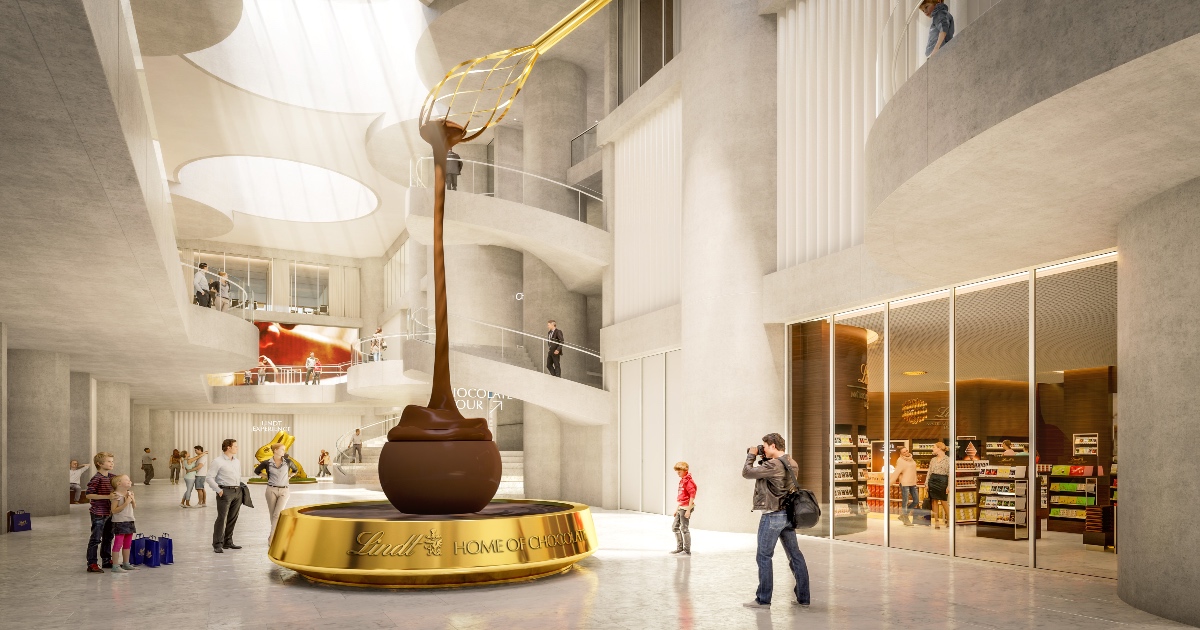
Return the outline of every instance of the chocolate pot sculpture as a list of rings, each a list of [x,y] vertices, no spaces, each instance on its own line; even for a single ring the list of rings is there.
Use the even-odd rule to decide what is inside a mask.
[[[400,512],[415,514],[454,514],[480,511],[491,501],[500,484],[502,467],[500,454],[484,419],[465,419],[457,409],[450,380],[448,325],[443,235],[447,152],[456,144],[473,139],[504,118],[539,57],[603,8],[611,0],[588,0],[531,44],[466,61],[453,68],[425,99],[420,118],[421,137],[431,145],[434,161],[434,218],[435,360],[431,398],[427,407],[409,405],[402,413],[400,422],[390,430],[378,464],[380,483],[391,504]]]

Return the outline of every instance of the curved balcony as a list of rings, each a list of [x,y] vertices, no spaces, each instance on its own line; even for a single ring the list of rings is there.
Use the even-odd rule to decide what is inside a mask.
[[[447,190],[444,244],[493,245],[530,253],[546,263],[570,291],[591,295],[599,294],[604,268],[613,263],[612,235],[588,222],[590,209],[603,213],[603,200],[595,193],[519,171],[464,160],[464,172],[459,178],[459,190]],[[485,167],[504,170],[541,180],[561,189],[564,198],[574,197],[574,214],[570,216],[493,196],[486,184]],[[412,186],[409,190],[407,226],[411,236],[419,242],[428,245],[432,243],[433,223],[432,219],[433,193],[424,183],[433,179],[428,173],[421,175],[421,170],[427,170],[428,161],[418,161],[413,168]]]
[[[1154,10],[1106,11],[1082,0],[1048,3],[1037,0],[1004,0],[985,13],[910,77],[881,112],[867,139],[867,247],[886,270],[923,282],[945,284],[1115,246],[1117,223],[1134,205],[1200,174],[1200,4],[1181,0],[1154,3]]]

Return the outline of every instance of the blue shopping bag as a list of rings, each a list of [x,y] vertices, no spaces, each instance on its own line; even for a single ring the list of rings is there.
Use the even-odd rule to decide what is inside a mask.
[[[136,534],[131,542],[130,553],[130,563],[133,565],[140,565],[144,564],[144,556],[146,544],[146,538],[141,534]]]
[[[7,514],[8,518],[7,529],[8,532],[16,532],[31,531],[32,525],[31,520],[31,516],[23,510],[9,511]]]
[[[173,564],[173,542],[168,533],[163,533],[158,539],[160,551],[159,555],[160,563],[164,565],[168,565]]]
[[[160,554],[160,545],[159,541],[156,537],[150,536],[145,538],[145,547],[143,557],[144,558],[143,565],[149,567],[158,567],[161,565]]]

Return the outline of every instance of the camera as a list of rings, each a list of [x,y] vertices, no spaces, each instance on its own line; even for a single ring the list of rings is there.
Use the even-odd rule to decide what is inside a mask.
[[[760,457],[765,458],[765,453],[764,446],[760,444],[757,448],[756,454]]]

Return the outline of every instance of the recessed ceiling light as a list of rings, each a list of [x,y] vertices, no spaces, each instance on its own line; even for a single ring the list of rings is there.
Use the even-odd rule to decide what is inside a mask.
[[[906,371],[901,373],[906,376],[918,376],[927,374],[927,371]]]

